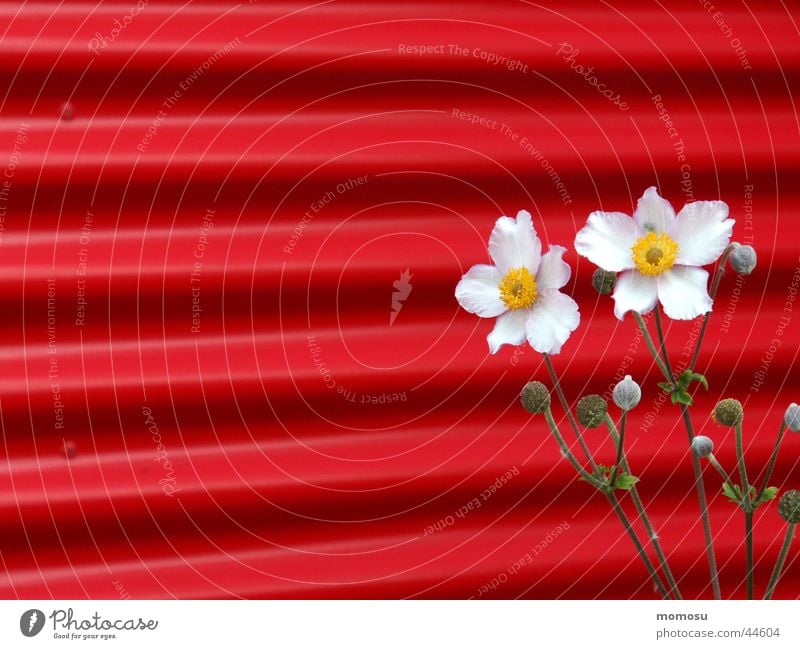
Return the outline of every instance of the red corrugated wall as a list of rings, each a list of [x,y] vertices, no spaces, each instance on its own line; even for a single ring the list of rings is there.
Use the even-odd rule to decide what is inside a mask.
[[[629,422],[630,461],[686,597],[711,595],[685,434],[673,407],[658,400],[657,377],[632,321],[615,321],[610,298],[597,298],[588,281],[593,269],[571,249],[574,234],[594,208],[628,212],[645,187],[655,183],[678,208],[689,199],[722,199],[730,204],[737,239],[755,245],[760,263],[752,277],[724,279],[700,365],[712,385],[693,408],[697,426],[716,440],[720,459],[733,471],[733,434],[710,423],[707,413],[721,395],[745,401],[747,452],[752,474],[763,468],[786,404],[797,399],[798,322],[791,286],[797,273],[800,140],[795,98],[800,64],[796,3],[622,2],[334,2],[4,4],[0,8],[0,174],[0,251],[2,463],[0,467],[0,596],[21,598],[406,597],[650,598],[656,595],[605,500],[575,478],[545,428],[517,405],[518,389],[532,377],[547,380],[541,357],[526,347],[489,356],[485,337],[492,325],[459,310],[452,291],[466,267],[487,260],[486,239],[497,216],[528,208],[544,241],[566,245],[583,322],[555,360],[570,399],[607,389],[621,369],[639,378],[646,395]],[[743,516],[719,494],[719,479],[706,473],[725,596],[744,596]],[[755,534],[759,594],[772,568],[783,529],[774,504],[757,512]],[[800,436],[787,435],[773,482],[800,488]],[[794,547],[778,596],[797,598],[800,572]],[[693,324],[668,325],[675,359],[691,341]],[[399,310],[392,306],[394,283],[408,269],[412,288]],[[587,439],[609,463],[614,450],[599,430]]]

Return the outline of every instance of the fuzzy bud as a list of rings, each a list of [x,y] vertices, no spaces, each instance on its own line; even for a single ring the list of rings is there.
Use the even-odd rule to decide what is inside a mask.
[[[641,400],[642,392],[640,386],[634,381],[630,375],[626,375],[624,379],[615,386],[612,393],[612,397],[615,404],[621,409],[625,411],[630,410],[637,406]]]
[[[596,291],[601,295],[607,295],[611,294],[614,288],[616,277],[616,273],[610,271],[606,271],[601,268],[597,268],[592,275],[592,284]]]
[[[713,419],[719,424],[727,426],[734,426],[742,422],[743,414],[743,409],[741,404],[738,400],[731,398],[727,398],[719,401],[713,412]]]
[[[545,385],[537,380],[526,384],[521,393],[520,398],[522,405],[526,411],[532,414],[540,414],[549,408],[551,401],[550,393]]]
[[[740,245],[732,252],[729,258],[730,263],[735,272],[741,275],[750,275],[755,268],[757,263],[757,257],[755,249],[749,245]]]
[[[800,432],[800,406],[793,402],[786,410],[784,418],[784,422],[787,428],[793,432]]]
[[[602,424],[605,419],[607,411],[607,404],[605,400],[598,395],[589,395],[580,399],[576,407],[577,418],[582,425],[588,428],[595,428]]]
[[[700,435],[694,437],[691,443],[691,450],[693,455],[698,458],[708,457],[713,451],[714,447],[714,443],[709,437]]]
[[[796,490],[789,490],[782,495],[779,501],[778,508],[779,515],[787,522],[793,524],[800,523],[800,491]]]

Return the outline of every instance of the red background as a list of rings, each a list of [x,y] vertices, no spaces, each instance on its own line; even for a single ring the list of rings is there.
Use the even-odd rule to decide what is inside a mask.
[[[799,125],[795,99],[800,61],[800,35],[793,4],[650,2],[335,3],[150,3],[134,16],[128,2],[88,5],[31,3],[0,5],[2,102],[0,167],[9,183],[0,235],[2,465],[0,471],[0,596],[21,598],[406,597],[651,598],[652,586],[604,499],[574,477],[542,423],[520,409],[516,394],[530,377],[547,380],[540,356],[526,347],[489,356],[485,338],[492,325],[459,310],[452,291],[466,267],[487,261],[486,240],[497,216],[528,208],[543,241],[566,245],[574,276],[566,289],[580,304],[583,321],[555,361],[570,399],[606,390],[622,367],[643,384],[645,395],[629,426],[630,460],[685,596],[711,595],[686,440],[674,408],[658,401],[657,377],[632,321],[615,321],[610,298],[598,298],[588,283],[593,268],[572,251],[573,236],[594,208],[629,212],[643,189],[654,183],[678,208],[689,199],[725,199],[736,222],[734,238],[754,244],[760,263],[753,276],[724,279],[700,363],[712,386],[693,409],[697,426],[716,440],[720,461],[734,470],[732,434],[707,420],[719,396],[736,396],[746,403],[747,454],[752,475],[764,466],[786,403],[797,399],[798,313],[790,314],[775,354],[769,354],[797,268]],[[743,516],[719,494],[719,479],[706,473],[725,597],[743,596]],[[762,594],[784,531],[773,503],[756,514],[757,594]],[[787,435],[773,484],[800,488],[800,436]],[[556,53],[562,42],[630,107],[615,106]],[[413,289],[390,327],[393,284],[407,268]],[[509,470],[519,473],[464,518],[455,514]],[[800,573],[795,547],[777,596],[797,598]],[[694,324],[669,324],[669,338],[676,363]],[[568,192],[565,202],[548,170],[519,143],[524,136],[540,151]],[[586,435],[602,462],[614,453],[600,430]],[[332,194],[286,251],[299,220],[328,192]],[[480,58],[480,50],[512,58],[527,68],[510,70]],[[445,52],[419,56],[399,51],[401,45],[445,45]],[[80,262],[85,261],[85,320],[77,320]],[[496,128],[454,118],[454,108],[488,118]],[[660,95],[678,136],[660,119],[653,95]],[[198,331],[192,332],[192,287],[201,310]],[[336,186],[358,176],[365,182],[340,192]],[[213,226],[204,240],[201,228],[208,212]],[[537,555],[518,571],[513,566],[532,551]],[[763,385],[753,382],[766,361]]]

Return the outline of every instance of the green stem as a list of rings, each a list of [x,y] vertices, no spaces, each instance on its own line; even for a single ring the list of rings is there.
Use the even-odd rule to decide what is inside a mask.
[[[735,484],[725,470],[712,453],[708,457],[709,460],[713,467],[716,469],[723,479],[723,481],[730,485],[732,489]]]
[[[617,447],[617,455],[616,460],[609,483],[613,489],[615,485],[618,472],[621,463],[624,458],[624,440],[626,424],[626,419],[627,411],[623,411],[620,420],[619,432],[616,440],[614,440]],[[610,418],[606,413],[606,417],[610,420]]]
[[[616,514],[627,532],[657,589],[661,595],[663,599],[670,599],[665,587],[643,547],[627,516],[621,506],[614,492],[606,494],[609,501]]]
[[[738,467],[742,483],[743,497],[743,509],[747,512],[752,506],[749,485],[744,457],[743,440],[742,426],[741,421],[735,425],[735,441]]]
[[[672,375],[663,364],[659,354],[642,317],[638,312],[633,312],[635,318],[644,338],[653,359],[668,382],[674,385],[676,384]]]
[[[703,479],[703,471],[699,461],[692,452],[692,469],[694,473],[694,481],[697,492],[697,500],[700,506],[700,514],[703,524],[703,534],[706,544],[706,555],[708,559],[708,568],[711,578],[711,587],[714,593],[714,599],[722,599],[722,592],[719,585],[719,572],[717,568],[717,559],[714,553],[714,542],[711,532],[711,520],[708,514],[708,502],[706,498],[706,491]],[[674,386],[676,380],[662,363],[655,345],[640,314],[634,311],[634,315],[652,356],[665,378]],[[694,428],[687,404],[681,404],[681,415],[686,429],[686,433],[689,437],[689,447],[694,439]]]
[[[721,599],[721,592],[714,548],[707,502],[701,465],[698,458],[692,453],[691,454],[697,494],[703,527],[712,588],[715,599]],[[683,420],[686,428],[690,446],[694,436],[693,424],[687,406],[683,403],[681,407]]]
[[[660,345],[664,366],[670,377],[674,376],[667,350],[659,306],[657,305],[654,310],[657,334]]]
[[[752,600],[754,597],[754,585],[753,562],[753,511],[745,511],[745,529],[746,551],[747,585],[747,599]]]
[[[563,409],[564,409],[569,422],[583,451],[592,468],[593,472],[598,476],[600,472],[596,463],[584,440],[576,421],[573,416],[565,395],[561,387],[558,377],[548,354],[543,354],[544,360],[556,393]]]
[[[701,515],[713,594],[715,599],[721,599],[721,592],[709,516],[701,465],[697,457],[691,454],[696,489]],[[676,385],[674,378],[661,361],[658,352],[648,331],[641,314],[634,312],[635,317],[652,356],[665,378],[674,386]],[[690,446],[695,435],[691,418],[688,408],[685,404],[681,404],[682,417],[687,433]]]
[[[606,490],[607,486],[586,471],[580,464],[571,452],[561,434],[549,408],[543,411],[547,422],[562,451],[572,465],[585,480],[600,490],[605,494],[636,548],[650,575],[663,598],[668,599],[667,591],[649,559],[628,518],[620,506],[616,497],[613,493]]]
[[[678,600],[683,599],[678,585],[670,568],[659,538],[647,514],[643,503],[638,493],[635,484],[630,491],[631,497],[639,517],[643,524],[656,552],[661,567],[665,574],[670,587],[671,594]],[[623,449],[623,424],[625,417],[625,412],[621,421],[619,434],[610,416],[606,415],[605,422],[613,441],[619,449]],[[626,472],[630,473],[630,467],[623,450],[623,452],[617,462]]]
[[[767,588],[764,597],[765,601],[772,598],[775,588],[778,582],[794,536],[796,524],[791,522],[787,528],[784,540]]]
[[[721,280],[725,273],[725,266],[729,257],[735,249],[735,245],[731,244],[726,248],[716,268],[712,282],[712,286],[709,295],[712,300],[714,299],[718,290]],[[695,369],[699,354],[711,314],[711,310],[704,315],[703,321],[692,357],[688,367],[693,370]]]
[[[766,489],[770,480],[776,464],[780,444],[785,433],[786,427],[785,422],[782,422],[778,433],[774,448],[770,457],[762,486],[756,497],[756,502],[758,502]]]
[[[745,528],[746,562],[747,571],[746,575],[747,585],[747,599],[753,599],[754,595],[753,552],[753,515],[754,503],[751,499],[749,484],[744,456],[742,425],[740,420],[735,426],[735,436],[737,461],[742,484],[743,497],[742,498],[742,507],[745,517]]]
[[[561,434],[549,408],[543,411],[547,422],[562,451],[572,465],[584,479],[597,488],[605,494],[636,548],[638,553],[660,593],[664,599],[669,599],[666,589],[646,553],[627,516],[622,509],[615,495],[607,490],[607,485],[588,473],[580,464],[571,452]]]
[[[550,429],[565,456],[582,478],[597,488],[602,490],[605,486],[604,482],[599,481],[596,477],[588,473],[584,467],[577,460],[569,448],[560,432],[549,407],[544,411],[544,415]]]

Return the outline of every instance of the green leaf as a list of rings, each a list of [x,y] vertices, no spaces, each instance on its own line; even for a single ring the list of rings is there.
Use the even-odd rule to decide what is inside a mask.
[[[690,406],[694,403],[692,396],[684,390],[674,392],[673,394],[675,398],[675,402]]]
[[[624,472],[617,475],[615,483],[613,488],[620,490],[629,491],[639,480],[639,478],[630,474]]]
[[[673,392],[673,385],[667,382],[659,382],[658,385],[666,394],[669,394]]]
[[[722,487],[723,493],[726,497],[736,504],[740,504],[741,500],[741,488],[737,485],[732,485],[728,482],[724,482]]]
[[[765,489],[756,503],[757,504],[761,504],[769,501],[775,498],[778,492],[778,487],[769,487]]]
[[[688,394],[688,389],[694,381],[699,382],[707,391],[708,387],[708,382],[704,375],[692,371],[687,369],[680,374],[676,381],[676,386],[672,390],[678,393],[683,393],[688,396],[680,396],[673,400],[673,403],[682,403],[688,405],[693,405],[693,400]]]

